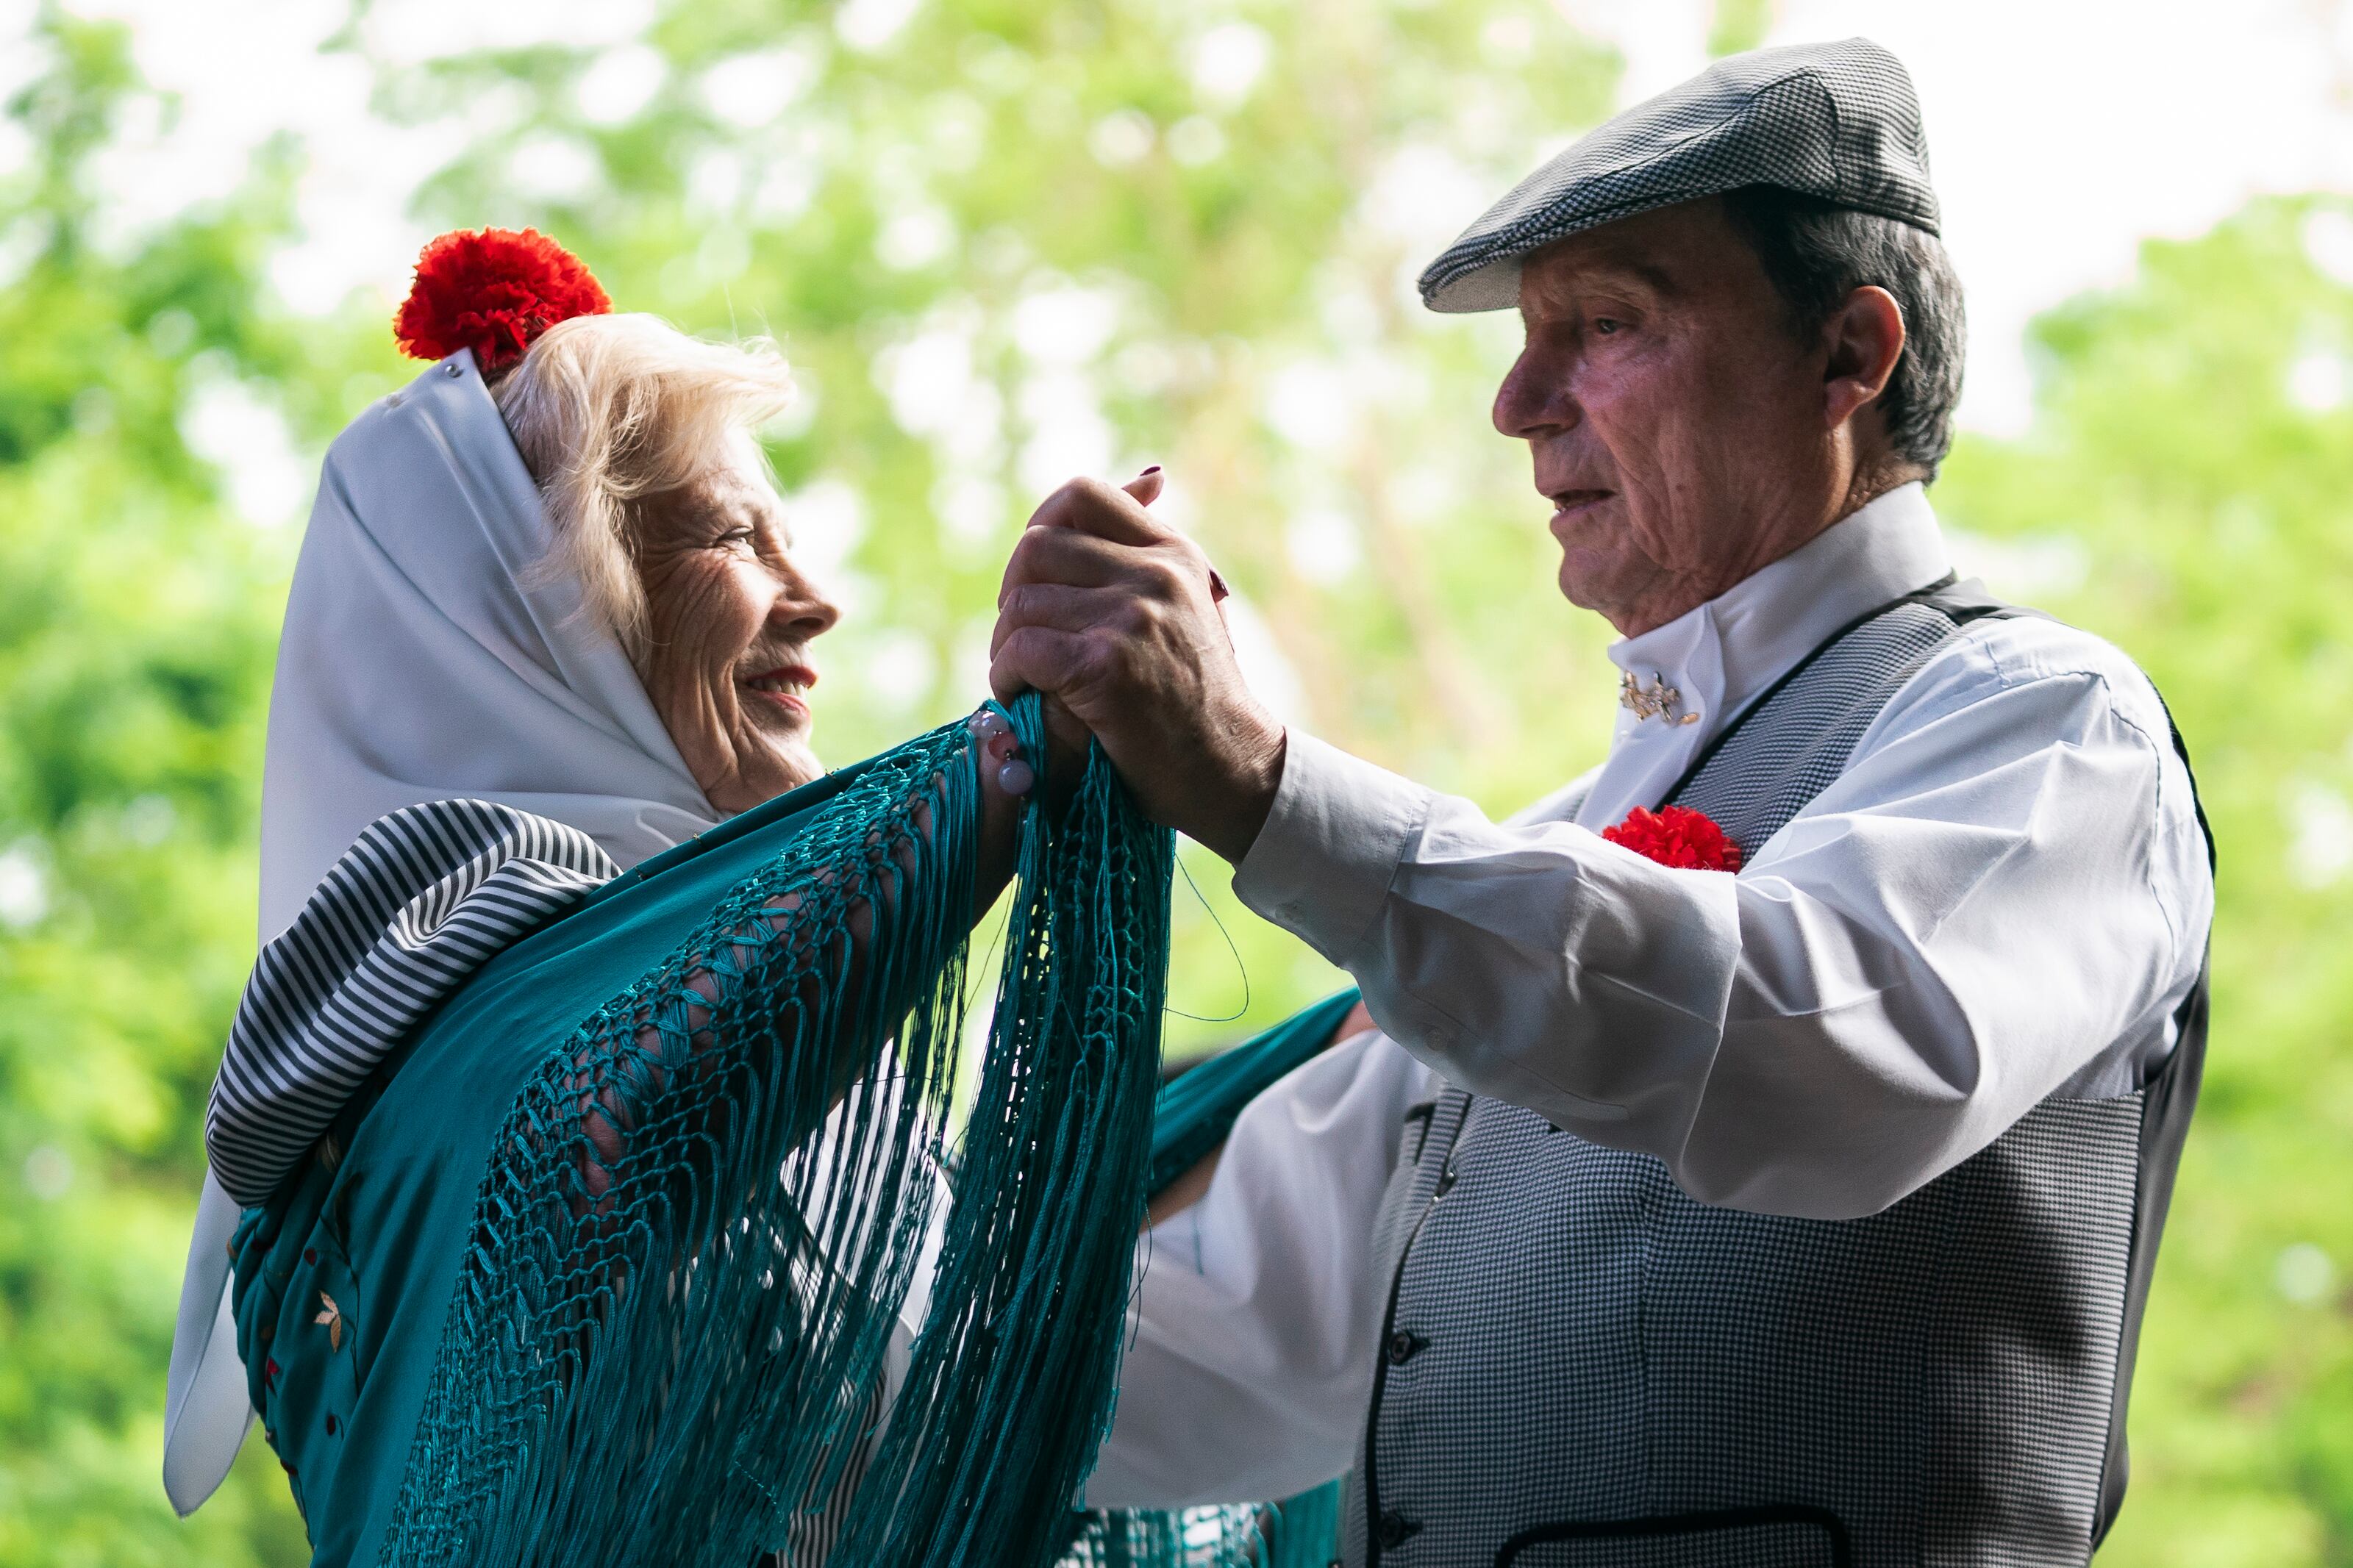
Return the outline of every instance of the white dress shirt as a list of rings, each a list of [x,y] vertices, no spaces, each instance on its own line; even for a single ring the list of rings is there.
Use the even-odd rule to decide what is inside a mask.
[[[2173,1014],[2200,971],[2213,889],[2189,786],[2158,695],[2130,660],[2097,637],[2035,616],[1976,621],[1936,653],[1862,734],[1842,775],[1732,874],[1668,869],[1598,837],[1635,805],[1655,806],[1704,744],[1773,681],[1842,626],[1948,571],[1932,508],[1916,484],[1880,499],[1704,605],[1609,650],[1621,670],[1677,689],[1674,710],[1643,718],[1623,709],[1604,765],[1499,826],[1477,810],[1293,731],[1276,804],[1235,878],[1238,896],[1353,974],[1377,1025],[1282,1080],[1242,1113],[1204,1199],[1148,1235],[1116,1419],[1088,1491],[1092,1503],[1154,1506],[1279,1498],[1343,1472],[1351,1461],[1369,1392],[1386,1281],[1375,1279],[1370,1235],[1408,1107],[1448,1084],[1520,1105],[1592,1142],[1656,1155],[1695,1199],[1752,1210],[1838,1220],[1878,1212],[1982,1148],[2044,1097],[2105,1098],[2137,1089],[2172,1047]]]

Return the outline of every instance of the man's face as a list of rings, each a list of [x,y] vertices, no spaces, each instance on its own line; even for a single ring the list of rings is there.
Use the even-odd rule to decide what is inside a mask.
[[[1714,198],[1620,220],[1532,254],[1524,264],[1520,293],[1525,347],[1497,393],[1493,416],[1499,430],[1529,442],[1536,489],[1556,505],[1549,527],[1563,549],[1558,584],[1569,601],[1601,613],[1630,637],[1675,617],[1799,544],[1831,520],[1845,486],[1826,426],[1825,346],[1798,341],[1757,256]]]

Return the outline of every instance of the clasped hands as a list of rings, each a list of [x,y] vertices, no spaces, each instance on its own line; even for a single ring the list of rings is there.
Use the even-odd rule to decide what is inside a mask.
[[[1100,743],[1145,813],[1237,863],[1249,851],[1272,806],[1284,757],[1284,729],[1250,691],[1235,658],[1214,574],[1198,545],[1147,511],[1164,479],[1156,467],[1120,488],[1090,479],[1072,479],[1039,507],[1010,556],[998,599],[999,617],[992,637],[991,685],[1000,701],[1033,688],[1046,694],[1050,731],[1058,750],[1082,750],[1090,734]]]

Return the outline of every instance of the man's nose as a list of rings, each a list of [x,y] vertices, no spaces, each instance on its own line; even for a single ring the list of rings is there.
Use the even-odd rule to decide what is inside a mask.
[[[1500,384],[1492,409],[1493,423],[1501,434],[1528,441],[1557,434],[1577,423],[1578,411],[1567,385],[1567,366],[1532,345],[1524,350]]]

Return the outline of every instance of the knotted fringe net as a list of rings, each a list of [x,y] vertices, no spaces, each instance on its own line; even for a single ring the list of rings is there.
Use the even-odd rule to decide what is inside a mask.
[[[1098,1510],[1079,1521],[1062,1568],[1323,1568],[1338,1558],[1343,1483],[1335,1481],[1272,1504],[1198,1507],[1169,1511]],[[1178,1179],[1225,1140],[1248,1103],[1326,1047],[1360,995],[1352,986],[1186,1071],[1163,1086],[1156,1098],[1147,1187],[1155,1194]]]
[[[1325,1568],[1339,1558],[1339,1517],[1343,1483],[1335,1481],[1277,1504],[1210,1506],[1165,1511],[1128,1510],[1100,1511],[1088,1515],[1064,1561],[1064,1568]]]
[[[746,1567],[844,1488],[851,1494],[831,1563],[1016,1568],[1049,1563],[1070,1539],[1071,1505],[1107,1422],[1132,1253],[1141,1216],[1166,962],[1170,837],[1138,816],[1100,755],[1059,824],[1028,812],[995,1021],[960,1152],[936,1281],[903,1386],[876,1432],[883,1357],[932,1215],[959,1041],[980,790],[967,736],[958,724],[922,736],[871,763],[658,967],[583,1024],[520,1093],[499,1137],[382,1561],[402,1564]],[[1010,714],[1028,756],[1045,755],[1035,698]]]

